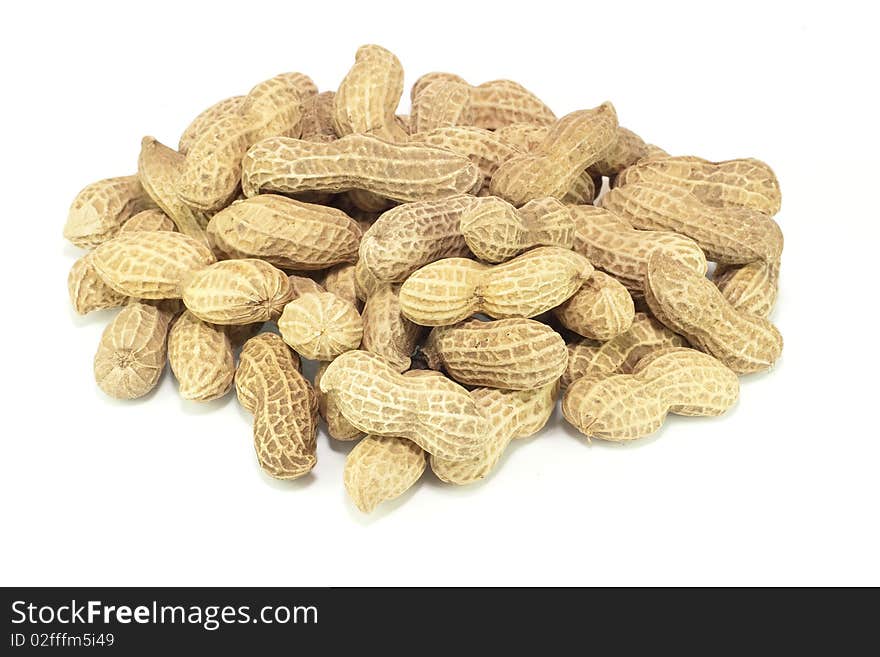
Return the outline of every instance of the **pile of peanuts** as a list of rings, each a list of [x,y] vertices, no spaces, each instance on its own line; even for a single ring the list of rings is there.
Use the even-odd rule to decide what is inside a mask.
[[[253,415],[253,438],[259,466],[272,478],[298,479],[315,468],[319,416],[334,440],[359,441],[346,458],[343,484],[357,507],[366,512],[408,490],[429,466],[444,483],[468,484],[489,476],[511,439],[534,435],[546,425],[561,394],[563,417],[587,437],[611,441],[631,441],[658,431],[666,415],[713,416],[726,412],[739,398],[739,375],[769,370],[782,352],[782,336],[767,318],[776,301],[783,237],[773,217],[780,208],[780,189],[772,169],[754,158],[712,162],[693,156],[672,156],[618,124],[614,107],[608,103],[559,117],[530,91],[507,79],[472,85],[452,73],[428,73],[413,84],[411,115],[396,115],[403,91],[403,68],[395,55],[376,45],[362,46],[336,92],[322,91],[303,73],[283,73],[206,109],[186,127],[175,150],[148,136],[142,140],[136,175],[101,180],[82,189],[72,204],[63,235],[86,252],[69,271],[69,293],[76,313],[120,307],[101,337],[94,363],[95,381],[105,393],[120,400],[141,397],[154,388],[168,362],[185,400],[215,400],[235,387],[239,403]],[[301,374],[301,358],[320,362],[313,383]]]

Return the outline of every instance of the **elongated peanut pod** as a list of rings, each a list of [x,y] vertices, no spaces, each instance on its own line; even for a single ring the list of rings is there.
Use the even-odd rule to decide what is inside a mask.
[[[778,294],[779,265],[759,261],[736,267],[724,267],[720,266],[716,269],[713,280],[727,301],[735,308],[740,311],[757,315],[763,317],[769,317],[775,305]]]
[[[650,257],[645,286],[646,300],[657,319],[676,332],[685,336],[691,344],[714,356],[734,371],[741,374],[763,371],[770,368],[781,355],[783,344],[782,337],[776,327],[764,318],[736,310],[712,282],[661,253],[656,253]]]
[[[487,322],[471,320],[452,326],[433,328],[422,350],[431,368],[445,370],[451,378],[465,385],[485,386],[515,390],[532,390],[557,380],[565,370],[568,356],[564,341],[553,329],[546,325],[530,319],[514,318]]]
[[[328,207],[301,202],[276,195],[266,194],[236,202],[213,217],[208,226],[208,235],[229,256],[241,258],[259,258],[279,267],[298,270],[318,270],[342,263],[352,263],[356,261],[361,232],[356,223],[341,211]]]
[[[588,260],[573,251],[556,247],[537,247],[501,265],[490,266],[462,258],[451,258],[438,261],[421,268],[411,275],[400,289],[400,301],[403,314],[416,323],[427,326],[441,326],[453,324],[479,312],[498,319],[513,317],[533,317],[557,306],[574,294],[594,270]]]
[[[472,88],[469,84],[448,80],[437,80],[425,86],[412,102],[411,129],[415,132],[423,132],[443,127],[473,124],[473,114],[471,106],[471,98]]]
[[[102,244],[91,253],[91,263],[97,273],[106,284],[121,294],[132,297],[151,299],[165,299],[180,298],[182,294],[182,281],[190,273],[216,262],[213,253],[199,241],[181,233],[166,231],[140,231],[120,234],[116,237]]]
[[[280,137],[264,140],[251,148],[244,159],[242,185],[245,195],[250,196],[269,191],[294,194],[310,191],[340,192],[359,189],[401,202],[437,199],[475,190],[480,178],[479,169],[465,157],[444,150],[422,145],[395,145],[368,135],[352,134],[331,143],[316,143]]]
[[[602,206],[620,216],[636,228],[648,230],[671,230],[690,237],[702,248],[708,259],[725,264],[744,264],[758,260],[778,262],[783,246],[783,237],[778,225],[767,214],[746,208],[713,208],[705,204],[683,187],[653,183],[633,183],[613,189],[602,198]]]
[[[485,420],[478,412],[468,392],[460,386],[442,377],[406,377],[398,373],[380,357],[363,351],[349,351],[336,358],[324,372],[320,382],[323,394],[332,394],[339,410],[351,424],[365,433],[409,438],[427,452],[452,460],[469,458],[480,452],[487,437],[488,426]]]
[[[710,355],[686,348],[671,348],[651,353],[640,361],[632,374],[621,374],[608,377],[585,376],[571,384],[565,394],[562,405],[563,416],[581,432],[590,437],[613,441],[634,440],[651,434],[659,430],[668,412],[690,416],[713,416],[723,414],[736,402],[739,392],[739,382],[735,373]]]
[[[299,360],[276,334],[263,333],[247,341],[242,350],[235,382],[238,399],[242,406],[254,415],[254,444],[260,466],[267,475],[279,479],[295,479],[306,475],[316,464],[317,399],[311,386],[299,373]]]
[[[500,166],[490,182],[490,190],[493,194],[504,198],[516,206],[520,206],[533,199],[551,196],[560,199],[569,191],[577,178],[584,173],[585,169],[604,155],[615,141],[617,128],[617,119],[613,106],[608,102],[597,108],[570,113],[552,125],[545,138],[535,152],[512,158]]]
[[[666,184],[686,189],[702,202],[713,207],[732,208],[747,208],[773,216],[779,211],[781,204],[781,194],[778,180],[770,167],[757,159],[739,159],[720,162],[713,162],[693,157],[669,157],[651,158],[633,164],[621,173],[616,184],[621,186],[640,182]]]

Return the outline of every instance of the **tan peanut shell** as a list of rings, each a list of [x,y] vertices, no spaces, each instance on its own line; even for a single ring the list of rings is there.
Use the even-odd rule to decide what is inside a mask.
[[[308,277],[295,275],[289,275],[288,278],[291,288],[291,299],[295,299],[305,294],[314,293],[322,294],[328,291],[314,280]]]
[[[159,230],[172,231],[176,230],[175,224],[162,210],[156,209],[148,209],[140,212],[134,215],[124,223],[119,232],[155,231]]]
[[[590,170],[591,174],[611,177],[616,175],[648,155],[648,147],[641,137],[632,131],[620,126],[617,132],[617,137],[613,144],[601,159],[591,165]]]
[[[396,122],[395,112],[403,92],[404,72],[399,60],[394,54],[377,45],[364,45],[357,50],[354,64],[341,83],[334,97],[333,122],[336,134],[340,137],[357,133],[368,133],[392,142],[405,142],[406,134]]]
[[[725,208],[747,208],[772,216],[779,211],[781,204],[781,194],[778,180],[770,167],[759,160],[749,158],[714,162],[688,156],[684,157],[657,157],[634,163],[621,173],[615,184],[620,186],[641,182],[671,185],[685,189],[706,205]]]
[[[414,101],[419,94],[430,84],[437,81],[446,81],[455,82],[463,84],[468,84],[463,78],[455,74],[444,72],[429,72],[419,77],[412,86],[410,92],[410,100]]]
[[[401,282],[419,267],[442,258],[469,255],[469,250],[459,227],[462,217],[483,200],[464,194],[444,199],[418,202],[400,205],[384,213],[364,234],[359,249],[360,264],[377,280],[383,282]]]
[[[476,456],[465,460],[451,461],[432,454],[430,461],[433,472],[444,482],[459,485],[470,484],[485,478],[495,467],[512,439],[531,436],[543,428],[553,413],[559,388],[558,383],[554,382],[531,390],[514,391],[489,388],[478,388],[470,392],[478,410],[489,422],[490,432],[483,450]]]
[[[356,293],[359,300],[364,301],[371,295],[386,283],[379,281],[365,265],[363,259],[359,259],[355,267],[355,275]]]
[[[174,150],[162,144],[152,137],[143,137],[138,162],[138,175],[143,188],[160,209],[172,220],[179,231],[207,245],[204,229],[208,222],[207,213],[192,209],[177,196],[177,185],[183,169],[185,158]]]
[[[71,304],[75,312],[83,315],[93,311],[117,307],[126,303],[129,297],[118,292],[108,285],[98,274],[92,264],[92,254],[88,253],[77,260],[72,266],[68,276],[68,290]]]
[[[437,128],[412,134],[409,139],[410,144],[423,144],[447,150],[469,158],[479,168],[483,178],[482,186],[486,186],[500,165],[507,160],[523,152],[519,149],[499,137],[497,133],[481,128],[470,126],[457,125]]]
[[[472,125],[474,121],[471,105],[471,86],[467,84],[449,80],[436,80],[424,86],[412,102],[410,129],[416,133],[429,131],[438,128],[461,125]]]
[[[152,201],[142,187],[137,175],[100,180],[87,186],[78,193],[70,207],[64,229],[64,237],[76,246],[83,248],[93,248],[116,235],[127,220],[138,212],[153,206]]]
[[[333,359],[346,351],[359,348],[363,332],[362,320],[354,306],[349,302],[331,293],[307,293],[287,303],[278,321],[278,326],[284,341],[298,353],[308,359],[325,361]]]
[[[361,232],[356,223],[341,211],[334,208],[302,202],[276,195],[266,194],[236,202],[214,215],[208,226],[208,235],[222,251],[232,257],[243,258],[259,258],[279,267],[298,270],[314,270],[325,269],[337,264],[356,261]]]
[[[481,416],[468,392],[457,384],[440,376],[406,377],[397,372],[380,357],[363,351],[349,351],[336,358],[323,373],[320,384],[323,393],[332,394],[339,410],[353,426],[369,434],[409,438],[427,452],[452,460],[469,458],[480,452],[487,437],[489,427],[485,419]]]
[[[533,317],[559,305],[577,291],[593,271],[592,265],[582,256],[570,250],[557,247],[538,247],[500,265],[490,266],[462,258],[451,258],[438,261],[421,268],[411,275],[402,286],[399,295],[403,314],[415,323],[427,326],[440,326],[453,324],[479,312],[498,319],[514,317]]]
[[[402,315],[398,295],[398,290],[388,284],[384,284],[369,295],[364,306],[362,317],[363,325],[362,349],[382,357],[396,370],[402,372],[410,368],[412,355],[418,342],[425,330]]]
[[[569,206],[575,228],[573,244],[574,250],[588,258],[595,267],[602,269],[622,281],[629,289],[638,291],[642,289],[648,258],[656,250],[660,250],[701,274],[705,274],[708,267],[705,255],[696,242],[687,237],[670,231],[652,230],[636,230],[625,220],[606,209],[587,205]]]
[[[656,253],[650,257],[645,286],[645,297],[654,315],[668,327],[686,337],[692,345],[712,355],[734,371],[741,374],[763,371],[770,368],[781,355],[783,344],[782,337],[776,327],[764,318],[736,310],[712,282],[661,253]]]
[[[182,293],[181,286],[184,277],[191,272],[216,262],[213,253],[199,241],[181,233],[166,231],[140,231],[120,234],[116,237],[100,245],[92,252],[91,263],[97,273],[105,283],[118,292],[127,296],[148,299],[165,299],[180,298]]]
[[[381,503],[398,497],[411,487],[421,476],[426,467],[425,451],[407,438],[388,436],[369,435],[359,442],[346,457],[343,479],[346,491],[359,510],[365,513],[370,513]]]
[[[736,374],[712,356],[692,349],[682,348],[668,348],[648,354],[638,364],[632,374],[619,374],[606,377],[585,376],[571,384],[564,395],[562,406],[563,415],[572,425],[587,436],[612,441],[627,441],[650,435],[660,429],[668,412],[689,416],[715,416],[723,414],[736,402],[739,392],[739,382]]]
[[[222,261],[189,274],[182,286],[182,298],[187,308],[198,318],[210,323],[224,325],[249,324],[278,319],[285,305],[292,299],[291,285],[286,274],[265,261],[254,259],[235,259]]]
[[[334,141],[338,138],[333,122],[333,118],[335,103],[335,92],[327,91],[303,100],[303,113],[301,139],[309,141],[325,142]]]
[[[769,317],[775,305],[778,293],[779,265],[757,261],[746,265],[726,267],[720,266],[716,269],[713,280],[726,300],[735,308],[740,311],[764,317]]]
[[[525,122],[527,123],[552,124],[556,119],[555,115],[542,101],[520,84],[509,80],[494,80],[477,85],[472,91],[471,102],[474,126],[495,130],[509,124]]]
[[[550,196],[561,199],[572,187],[578,177],[584,174],[586,168],[601,158],[613,144],[617,134],[617,120],[615,110],[609,102],[594,109],[577,111],[564,116],[551,126],[541,144],[534,151],[510,159],[500,166],[490,181],[490,192],[507,200],[516,206],[520,206],[534,199]]]
[[[454,380],[465,385],[493,387],[514,390],[531,390],[556,381],[565,370],[568,357],[566,346],[560,335],[550,327],[540,322],[522,318],[512,318],[493,321],[470,320],[452,326],[436,327],[430,333],[422,351],[432,369],[443,370]]]
[[[437,199],[474,190],[481,179],[479,169],[465,157],[440,149],[419,144],[407,145],[392,144],[366,134],[353,134],[330,143],[317,143],[280,137],[264,140],[250,148],[243,162],[242,188],[247,197],[263,192],[294,194],[310,191],[340,192],[359,189],[401,202]]]
[[[589,339],[584,339],[568,345],[568,363],[561,380],[562,387],[566,388],[575,380],[584,376],[600,377],[618,373],[629,374],[641,358],[654,351],[665,348],[687,346],[686,340],[646,313],[637,313],[629,329],[604,343]]]
[[[708,259],[725,264],[743,264],[757,260],[775,262],[779,260],[783,245],[782,234],[777,224],[768,215],[754,210],[739,208],[717,208],[706,205],[685,188],[653,183],[632,183],[611,190],[603,196],[601,203],[603,207],[626,220],[635,228],[647,230],[670,230],[690,237],[702,248]]]
[[[357,287],[355,271],[355,265],[347,263],[338,265],[326,271],[321,281],[322,286],[326,291],[334,294],[352,304],[359,312],[362,307],[362,303],[357,295]]]
[[[342,441],[351,441],[359,439],[364,435],[362,431],[353,425],[342,415],[337,406],[333,395],[323,393],[320,388],[320,381],[330,362],[322,362],[315,373],[314,384],[317,399],[319,415],[325,421],[329,435],[333,438]]]
[[[193,119],[181,135],[178,144],[178,151],[185,155],[204,132],[220,119],[237,115],[245,96],[239,95],[221,100],[204,110]]]
[[[529,202],[518,211],[505,201],[495,197],[477,199],[472,210],[462,215],[458,226],[470,251],[481,260],[490,263],[499,263],[510,259],[522,252],[536,246],[551,246],[571,248],[574,234],[574,224],[564,206],[554,198],[540,199]]]
[[[188,150],[176,187],[178,195],[189,207],[206,212],[216,212],[230,203],[237,194],[241,176],[241,162],[249,146],[257,141],[275,136],[299,137],[301,133],[302,99],[298,90],[285,76],[278,76],[257,84],[242,101],[237,114],[222,117],[206,128]]]
[[[140,303],[133,303],[123,308],[104,330],[94,361],[94,373],[97,384],[107,395],[119,399],[133,399],[144,396],[155,387],[166,364],[166,340],[172,315],[154,306]]]
[[[279,479],[296,479],[308,473],[316,464],[317,401],[312,387],[299,371],[299,360],[276,334],[263,333],[248,340],[241,351],[239,366],[235,378],[237,397],[242,406],[254,415],[253,431],[255,448],[260,466],[267,475]]]
[[[582,336],[601,341],[607,341],[628,330],[633,322],[635,311],[633,300],[626,288],[618,281],[604,272],[594,271],[579,290],[571,297],[552,311],[564,327]]]
[[[216,326],[202,321],[186,310],[172,325],[168,338],[168,362],[178,382],[179,394],[183,399],[197,401],[209,401],[223,396],[231,389],[235,372],[233,350],[229,337],[223,327]]]

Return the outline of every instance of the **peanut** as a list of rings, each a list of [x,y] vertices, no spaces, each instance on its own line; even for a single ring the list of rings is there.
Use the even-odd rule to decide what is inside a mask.
[[[118,292],[108,285],[98,274],[92,264],[92,254],[89,253],[77,260],[71,268],[68,277],[68,291],[72,307],[77,314],[86,314],[93,311],[117,307],[126,303],[128,297]]]
[[[187,154],[176,187],[178,196],[190,207],[198,211],[215,212],[229,204],[237,194],[241,175],[241,162],[249,146],[260,140],[275,136],[298,137],[301,133],[302,103],[300,92],[283,75],[255,85],[242,102],[237,114],[219,119],[210,125],[192,145]]]
[[[134,215],[124,223],[120,230],[121,233],[143,231],[155,231],[159,230],[170,231],[176,230],[174,222],[162,211],[158,209],[148,209],[140,212]]]
[[[208,226],[208,235],[224,253],[237,258],[260,258],[278,267],[300,270],[318,270],[342,263],[352,263],[356,261],[361,232],[356,223],[341,211],[324,206],[305,203],[277,195],[265,194],[234,203],[214,216]]]
[[[185,311],[172,325],[168,338],[168,361],[172,371],[179,383],[179,394],[183,399],[197,401],[209,401],[223,396],[231,389],[235,372],[235,367],[232,347],[229,337],[223,328],[203,322],[189,311]]]
[[[778,294],[778,288],[779,268],[778,264],[770,264],[759,261],[736,267],[726,267],[720,266],[716,269],[713,280],[726,300],[739,311],[765,317],[769,317],[775,305]]]
[[[475,456],[483,447],[488,431],[488,423],[478,412],[472,399],[465,389],[443,377],[405,377],[394,370],[381,357],[362,351],[349,351],[336,358],[323,373],[319,384],[323,393],[332,394],[339,410],[353,426],[368,434],[408,438],[428,452],[450,460],[460,460]]]
[[[397,289],[389,285],[382,285],[367,297],[362,316],[363,328],[362,349],[382,357],[395,369],[401,372],[409,369],[413,352],[424,331],[423,327],[412,322],[402,315]]]
[[[562,199],[585,169],[600,159],[615,142],[617,130],[617,120],[615,110],[609,102],[594,109],[578,111],[567,115],[552,125],[543,141],[534,152],[512,158],[500,166],[490,182],[490,191],[519,207],[530,200],[550,196]]]
[[[294,355],[276,334],[263,333],[247,341],[242,349],[239,366],[235,376],[235,382],[238,400],[243,407],[254,415],[253,431],[255,448],[260,466],[267,475],[279,479],[295,479],[306,475],[316,464],[317,399],[311,385],[300,374],[298,357]]]
[[[581,288],[570,298],[552,311],[555,317],[567,328],[582,336],[601,341],[607,341],[628,330],[633,322],[635,311],[633,300],[626,288],[619,281],[600,271],[594,271]]]
[[[470,393],[478,410],[489,423],[489,437],[482,451],[474,457],[465,460],[451,461],[432,454],[430,461],[433,472],[444,482],[460,485],[470,484],[485,478],[495,467],[512,439],[531,436],[543,428],[553,413],[559,388],[558,383],[554,382],[531,390],[513,391],[479,387]]]
[[[138,161],[138,175],[143,188],[161,210],[172,220],[179,231],[207,245],[207,239],[204,230],[208,223],[208,217],[206,213],[191,208],[178,197],[176,189],[181,176],[185,160],[184,156],[162,144],[152,137],[144,137],[141,144],[141,150]]]
[[[704,253],[693,240],[673,232],[656,230],[644,231],[634,229],[627,221],[606,209],[585,205],[569,206],[575,228],[573,244],[574,250],[588,258],[590,262],[619,279],[629,290],[641,292],[649,256],[656,250],[660,250],[702,275],[706,273],[708,265]]]
[[[645,297],[654,315],[670,329],[685,336],[691,344],[714,356],[733,371],[742,374],[768,370],[782,353],[783,341],[778,331],[767,319],[736,310],[709,280],[658,251],[650,257],[645,284]]]
[[[115,236],[127,220],[138,212],[153,206],[152,201],[142,187],[138,175],[128,176],[101,180],[87,186],[79,192],[71,205],[64,228],[64,237],[77,246],[83,248],[93,248]]]
[[[628,441],[650,435],[659,430],[668,412],[688,416],[715,416],[723,414],[736,402],[739,392],[739,382],[736,374],[710,355],[688,348],[668,348],[651,353],[640,360],[632,374],[621,374],[604,377],[584,376],[570,385],[563,398],[562,409],[565,419],[587,436],[610,441]]]
[[[382,502],[397,498],[407,490],[420,478],[426,467],[425,451],[408,439],[390,436],[369,435],[359,442],[346,457],[343,480],[349,496],[360,511],[370,513]]]
[[[408,278],[399,291],[402,314],[414,322],[426,326],[442,326],[456,323],[480,311],[493,318],[533,317],[559,305],[575,293],[594,270],[589,261],[572,251],[556,247],[538,247],[500,265],[490,266],[462,258],[443,259],[419,269]]]
[[[747,208],[772,216],[779,211],[781,204],[781,194],[778,180],[768,165],[756,159],[743,159],[714,162],[692,157],[655,157],[633,164],[619,174],[616,184],[620,186],[641,182],[669,185],[685,189],[706,205],[723,208]]]
[[[363,324],[360,316],[352,304],[332,293],[307,293],[287,303],[278,321],[278,327],[285,342],[303,357],[313,360],[331,360],[345,352],[359,347],[363,332]]]
[[[342,414],[338,408],[333,395],[323,393],[320,388],[320,381],[330,362],[322,362],[317,370],[314,379],[315,390],[317,398],[319,414],[325,421],[329,435],[333,438],[342,441],[351,441],[359,439],[364,435],[362,431],[350,423]]]
[[[185,276],[192,271],[200,269],[216,261],[214,256],[208,248],[198,241],[181,233],[166,231],[140,231],[124,233],[100,245],[92,252],[91,263],[100,278],[110,287],[119,293],[128,296],[149,299],[169,299],[182,297],[181,285]]]
[[[422,145],[395,145],[365,134],[352,134],[330,143],[316,143],[280,137],[263,140],[248,150],[243,163],[242,188],[247,197],[266,191],[293,194],[309,191],[339,192],[360,189],[400,202],[437,199],[474,190],[480,179],[480,170],[465,157],[444,150]]]
[[[291,299],[295,299],[305,294],[313,293],[322,294],[327,291],[324,287],[312,279],[304,276],[291,275],[287,277],[291,287]]]
[[[285,305],[292,299],[292,290],[287,276],[284,272],[261,260],[253,259],[235,259],[218,262],[188,275],[182,285],[182,297],[187,308],[198,318],[209,323],[224,325],[248,324],[278,319]]]
[[[453,326],[437,327],[432,330],[422,350],[430,368],[438,370],[442,369],[454,380],[464,385],[494,387],[515,390],[531,390],[556,381],[565,370],[568,356],[564,341],[552,328],[534,320],[518,318],[493,321],[470,320]]]
[[[94,373],[97,384],[107,395],[119,399],[133,399],[144,396],[156,386],[166,363],[166,340],[172,314],[150,305],[141,303],[132,303],[121,310],[103,332],[94,361]]]
[[[370,134],[390,142],[402,142],[406,140],[406,134],[396,122],[395,112],[403,91],[403,69],[397,57],[387,50],[377,45],[364,45],[357,50],[354,64],[341,83],[334,98],[333,123],[338,137],[359,133]]]
[[[685,188],[653,183],[633,183],[610,190],[601,200],[602,207],[618,215],[638,229],[651,230],[671,230],[691,238],[701,247],[708,259],[725,264],[744,264],[758,260],[777,262],[782,251],[783,241],[782,234],[776,222],[763,213],[743,208],[718,208],[707,206]]]
[[[410,95],[410,100],[414,101],[421,92],[431,83],[439,81],[456,82],[462,84],[469,85],[464,79],[455,74],[443,72],[430,72],[418,78],[411,88]]]
[[[521,153],[539,154],[541,146],[548,134],[550,128],[545,125],[519,123],[506,126],[493,133],[497,139],[502,141]],[[576,204],[591,204],[601,187],[601,176],[596,181],[589,170],[583,170],[575,178],[570,188],[566,190],[562,199],[565,203]],[[513,156],[506,158],[511,160]]]
[[[460,125],[471,125],[473,121],[473,115],[471,107],[471,88],[469,84],[448,80],[436,80],[424,86],[413,101],[410,128],[414,132],[425,132],[439,128]]]
[[[629,329],[604,343],[588,339],[584,339],[568,346],[568,362],[566,370],[561,379],[562,388],[566,388],[575,380],[584,376],[600,377],[618,373],[631,374],[638,360],[652,352],[663,348],[686,346],[686,341],[652,317],[644,313],[637,313]]]

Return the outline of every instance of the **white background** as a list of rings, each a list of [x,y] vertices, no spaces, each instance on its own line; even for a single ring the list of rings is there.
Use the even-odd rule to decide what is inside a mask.
[[[3,135],[2,166],[3,414],[0,465],[0,584],[12,585],[775,584],[880,584],[877,508],[880,461],[876,279],[879,169],[877,17],[867,3],[723,3],[433,2],[189,3],[179,1],[141,3],[7,3],[0,24]],[[346,498],[341,479],[346,447],[321,436],[315,475],[287,484],[262,476],[251,449],[250,418],[232,396],[206,406],[182,402],[169,374],[150,398],[128,404],[109,400],[93,385],[92,357],[110,311],[80,319],[69,309],[65,277],[78,252],[60,237],[69,202],[92,180],[135,172],[140,138],[148,133],[171,145],[200,109],[284,70],[306,71],[323,90],[335,89],[361,43],[373,42],[392,49],[404,63],[407,86],[428,70],[453,70],[474,83],[508,77],[524,83],[561,114],[611,99],[623,124],[675,154],[697,154],[714,160],[753,155],[771,163],[782,182],[785,247],[781,298],[773,318],[785,336],[785,354],[772,373],[744,378],[739,405],[722,420],[670,418],[659,436],[628,446],[588,443],[555,418],[543,434],[515,443],[489,481],[460,490],[442,485],[429,473],[403,498],[365,517]]]

